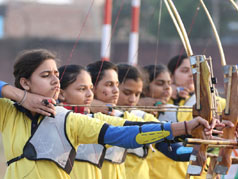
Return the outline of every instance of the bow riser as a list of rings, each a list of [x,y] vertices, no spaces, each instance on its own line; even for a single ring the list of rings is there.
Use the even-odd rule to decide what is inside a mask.
[[[212,104],[211,83],[211,74],[209,65],[204,56],[191,56],[190,59],[191,64],[194,77],[195,89],[196,100],[196,104],[193,107],[193,117],[201,116],[202,118],[206,119],[209,123],[209,125],[212,121]],[[188,167],[187,173],[191,175],[197,176],[201,175],[206,163],[207,156],[206,153],[208,146],[209,145],[203,144],[199,145],[194,146],[194,148],[190,158],[191,163]],[[207,139],[206,138],[203,132],[204,127],[198,127],[192,131],[192,136],[196,138],[205,139]]]
[[[223,138],[228,139],[234,140],[236,139],[235,135],[237,124],[238,116],[238,112],[237,108],[238,104],[238,76],[237,67],[235,66],[225,66],[225,77],[225,86],[227,98],[227,102],[225,110],[223,111],[222,118],[223,120],[227,120],[231,121],[234,125],[236,127],[228,128],[224,128],[223,133]],[[232,162],[231,157],[232,149],[226,148],[222,148],[221,150],[220,148],[219,156],[221,156],[217,158],[218,164],[215,168],[215,173],[226,175],[228,172]]]

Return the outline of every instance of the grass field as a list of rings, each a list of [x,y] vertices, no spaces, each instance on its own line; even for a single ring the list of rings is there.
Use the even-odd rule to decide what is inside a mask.
[[[5,173],[6,167],[6,160],[5,160],[3,148],[1,134],[0,137],[0,179],[3,179]]]

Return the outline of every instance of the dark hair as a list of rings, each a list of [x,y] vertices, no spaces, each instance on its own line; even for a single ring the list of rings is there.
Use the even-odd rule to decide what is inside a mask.
[[[116,71],[117,73],[118,71],[117,66],[114,64],[108,61],[97,61],[93,63],[87,65],[87,70],[90,74],[92,78],[92,82],[94,86],[97,86],[97,83],[103,78],[105,70],[109,70],[111,69]]]
[[[65,89],[71,84],[76,81],[77,77],[81,72],[82,70],[86,71],[86,70],[83,66],[77,65],[71,64],[73,65],[66,65],[62,66],[58,69],[59,71],[59,77],[60,81],[61,89]]]
[[[18,88],[23,89],[20,83],[20,79],[23,77],[27,79],[29,79],[34,71],[46,60],[51,59],[57,61],[56,56],[56,55],[49,51],[45,49],[35,49],[31,50],[28,50],[21,52],[20,53],[17,57],[15,61],[14,68],[14,74],[13,72],[15,79],[15,86]]]
[[[171,59],[170,60],[167,66],[171,74],[174,75],[175,70],[179,67],[186,58],[188,58],[188,56],[184,54],[185,55],[179,55],[175,56]]]
[[[118,71],[118,73],[119,83],[123,83],[124,82],[128,79],[133,79],[131,80],[138,81],[140,78],[143,82],[144,79],[142,75],[141,69],[140,69],[137,67],[127,64],[119,64],[117,65]]]
[[[144,70],[146,71],[148,75],[148,80],[146,80],[150,83],[159,75],[163,72],[169,72],[169,71],[165,65],[146,65],[148,66],[144,66]]]

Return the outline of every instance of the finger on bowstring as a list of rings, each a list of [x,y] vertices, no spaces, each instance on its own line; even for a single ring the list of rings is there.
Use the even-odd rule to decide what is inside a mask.
[[[52,104],[55,105],[57,104],[56,100],[54,98],[50,98]]]

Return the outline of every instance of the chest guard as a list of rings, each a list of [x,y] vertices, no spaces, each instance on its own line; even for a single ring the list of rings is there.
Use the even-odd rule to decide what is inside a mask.
[[[146,158],[148,154],[148,146],[147,145],[143,145],[145,146],[134,149],[129,149],[128,148],[127,153],[135,155],[140,158]]]
[[[106,153],[105,158],[106,160],[111,162],[113,163],[120,164],[124,162],[126,157],[127,149],[121,147],[113,146],[114,147],[110,147],[106,149]],[[118,110],[114,110],[115,114],[115,116],[119,117],[123,116],[124,113],[122,111]]]
[[[55,118],[45,117],[40,123],[35,133],[31,137],[25,145],[23,151],[23,156],[30,160],[49,160],[55,163],[69,174],[72,169],[74,159],[76,153],[74,148],[68,139],[66,133],[66,119],[69,112],[68,110],[62,107],[56,107],[56,114]]]
[[[134,149],[129,149],[128,148],[127,153],[135,155],[140,158],[146,158],[148,154],[148,146],[144,145],[145,146]],[[144,118],[144,117],[146,113],[144,111],[138,110],[133,110],[129,113],[131,113],[137,116],[137,117]]]
[[[120,164],[124,162],[126,157],[127,151],[127,149],[120,147],[112,146],[114,147],[107,148],[106,152],[105,159],[113,163]]]
[[[177,112],[173,111],[166,111],[164,112],[159,114],[158,120],[161,121],[178,122],[177,121]],[[166,106],[170,107],[175,105],[167,104]]]
[[[102,167],[102,165],[104,158],[106,149],[103,145],[97,144],[80,144],[77,151],[75,160],[84,162],[88,162],[100,168]]]

